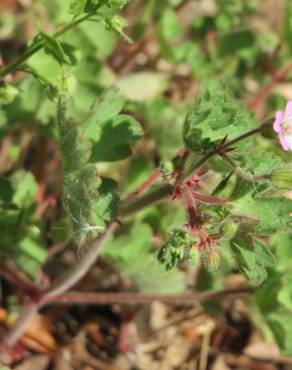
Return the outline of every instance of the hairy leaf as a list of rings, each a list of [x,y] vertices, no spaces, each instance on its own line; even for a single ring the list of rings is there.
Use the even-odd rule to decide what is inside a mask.
[[[251,284],[256,285],[260,285],[267,277],[267,272],[266,268],[274,265],[275,261],[273,256],[266,246],[258,240],[254,240],[253,245],[251,246],[247,245],[245,241],[237,238],[231,242],[231,246],[236,260],[239,268],[246,276]]]
[[[110,161],[114,161],[127,158],[131,153],[131,146],[143,136],[142,130],[138,122],[132,117],[125,115],[120,115],[105,122],[96,129],[96,135],[94,141],[91,160],[95,162]]]
[[[250,192],[241,198],[233,202],[233,206],[232,211],[234,214],[241,215],[248,217],[257,222],[256,230],[260,233],[265,233],[273,231],[287,230],[291,226],[292,218],[291,214],[292,210],[292,200],[279,197],[263,197],[256,191],[254,195]]]
[[[0,209],[1,214],[0,221],[1,254],[12,257],[19,267],[28,275],[33,279],[35,279],[40,267],[46,258],[46,253],[40,228],[34,217],[35,203],[35,198],[37,189],[37,185],[33,175],[28,172],[20,171],[15,173],[9,180],[1,181],[2,200],[9,201],[16,206]]]
[[[51,53],[45,49],[42,49],[35,54],[28,60],[27,65],[28,68],[37,79],[43,85],[49,89],[52,96],[55,96],[62,82],[63,74],[61,67],[59,63]]]
[[[248,171],[252,169],[252,171],[255,176],[259,176],[271,173],[273,170],[280,167],[282,162],[282,159],[274,153],[272,151],[268,152],[265,150],[256,150],[256,151],[249,153],[246,159],[245,167]]]
[[[171,233],[170,237],[160,250],[158,254],[157,253],[157,258],[161,265],[164,271],[168,271],[172,269],[181,261],[185,260],[189,262],[193,261],[193,259],[196,255],[198,261],[198,253],[196,249],[191,245],[187,232],[179,229],[174,229]]]
[[[195,151],[207,149],[226,136],[229,141],[251,129],[256,127],[255,121],[251,114],[245,111],[243,107],[242,102],[229,98],[222,86],[214,80],[208,82],[201,92],[199,98],[194,106],[188,114],[185,121],[183,137],[186,145],[190,150]],[[246,151],[246,140],[237,145],[237,151],[244,148]]]
[[[115,87],[110,87],[104,91],[100,98],[92,105],[90,113],[87,118],[83,125],[84,125],[85,136],[89,139],[96,140],[96,133],[98,129],[102,124],[111,119],[116,117],[121,111],[123,107],[125,102],[123,98],[119,94],[119,90]]]
[[[85,11],[86,3],[87,5],[88,0],[71,0],[70,3],[69,7],[70,13],[71,13],[75,16],[79,16],[80,15]]]
[[[96,204],[97,214],[104,224],[104,222],[112,220],[116,217],[118,205],[119,198],[116,192],[117,186],[119,184],[110,178],[103,177],[102,182],[98,190],[100,196]]]

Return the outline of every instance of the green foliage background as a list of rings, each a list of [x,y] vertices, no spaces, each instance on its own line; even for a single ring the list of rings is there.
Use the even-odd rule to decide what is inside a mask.
[[[253,26],[261,16],[260,0],[214,0],[209,8],[203,8],[203,1],[198,1],[197,12],[189,19],[181,19],[183,0],[141,1],[109,0],[40,0],[16,14],[2,12],[0,16],[1,30],[0,41],[8,39],[21,46],[28,43],[28,51],[38,49],[32,56],[18,66],[19,73],[11,81],[7,78],[0,87],[0,133],[3,144],[9,142],[5,160],[0,161],[0,254],[10,257],[31,279],[38,281],[50,247],[71,240],[81,248],[84,239],[96,236],[106,228],[108,222],[116,218],[120,202],[147,178],[158,165],[172,158],[183,145],[192,152],[187,165],[191,166],[226,136],[231,140],[260,125],[259,120],[246,108],[261,88],[269,81],[274,71],[282,68],[291,57],[292,28],[291,24],[292,6],[288,0],[278,31],[269,25],[264,31]],[[177,293],[185,290],[185,261],[198,268],[197,290],[223,288],[225,276],[241,272],[248,283],[258,287],[248,305],[262,317],[255,323],[264,332],[271,331],[284,354],[292,355],[291,318],[292,300],[291,281],[292,241],[291,226],[292,200],[286,189],[278,189],[270,182],[272,171],[285,168],[284,187],[291,187],[291,154],[282,151],[275,136],[256,135],[238,143],[230,154],[234,168],[217,156],[208,161],[209,172],[202,184],[208,192],[229,201],[229,207],[200,205],[200,211],[205,215],[208,232],[221,235],[220,255],[221,265],[216,274],[203,266],[197,251],[186,248],[188,236],[180,231],[187,220],[181,201],[167,202],[152,206],[126,219],[123,230],[110,239],[103,256],[124,274],[131,278],[136,288],[144,292]],[[271,117],[285,105],[285,96],[274,89],[265,101],[261,118]],[[40,213],[37,195],[41,181],[45,183],[45,194],[55,201]],[[33,27],[34,40],[25,37],[18,16],[26,20],[37,19]],[[0,52],[7,64],[16,59],[15,50],[7,48]],[[150,39],[149,50],[131,54],[131,50]],[[75,23],[75,27],[60,34],[61,26]],[[266,181],[255,181],[253,176],[264,176]],[[158,247],[162,247],[159,257],[162,267],[156,258]],[[207,284],[202,284],[202,276],[208,276]],[[42,141],[46,143],[44,150],[38,143]]]

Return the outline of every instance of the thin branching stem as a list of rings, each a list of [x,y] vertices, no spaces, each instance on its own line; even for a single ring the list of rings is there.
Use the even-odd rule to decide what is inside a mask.
[[[101,252],[109,237],[114,231],[119,224],[112,222],[104,233],[98,238],[94,240],[86,247],[85,247],[87,251],[84,255],[82,259],[78,260],[76,264],[71,268],[61,275],[45,290],[43,292],[41,296],[40,301],[42,303],[48,300],[52,297],[59,295],[67,291],[83,278],[90,268],[93,266]]]
[[[119,216],[124,217],[130,215],[159,201],[172,194],[176,186],[169,184],[162,184],[161,186],[151,192],[144,195],[129,202],[121,203],[119,211]],[[186,180],[197,170],[210,159],[214,156],[218,154],[218,149],[214,148],[207,153],[200,159],[189,167],[183,175],[183,179]],[[229,148],[233,145],[249,137],[259,133],[262,129],[262,125],[258,127],[245,133],[226,143],[220,147],[220,151]],[[268,121],[264,121],[263,125],[264,124]]]
[[[8,334],[3,340],[5,345],[10,346],[14,345],[17,341],[40,308],[41,308],[53,298],[64,293],[72,287],[83,277],[96,261],[110,235],[112,234],[117,226],[117,224],[113,222],[109,226],[105,232],[99,238],[92,241],[87,247],[88,251],[84,255],[82,259],[77,261],[72,267],[61,275],[51,284],[49,288],[45,290],[31,302],[30,302],[23,307],[20,315],[16,322]]]
[[[43,48],[45,44],[44,40],[39,40],[41,41],[36,42],[33,46],[27,49],[21,56],[8,66],[2,69],[0,69],[0,79],[17,70],[21,69],[22,65],[33,55]],[[74,28],[84,21],[90,18],[94,13],[88,13],[74,20],[70,23],[65,26],[60,30],[54,33],[51,37],[53,38],[57,38],[63,35],[70,30]]]
[[[76,298],[76,303],[81,303],[83,298],[85,303],[90,303],[90,298],[97,303],[102,301],[102,298],[109,300],[117,302],[117,297],[119,302],[132,300],[145,301],[151,301],[159,298],[156,296],[134,296],[110,295],[106,297],[100,294],[93,296],[76,295],[76,293],[70,296],[63,295],[83,277],[96,261],[100,253],[108,238],[114,231],[117,226],[117,223],[112,222],[104,233],[97,240],[93,240],[87,251],[82,258],[71,268],[54,281],[49,288],[44,291],[35,301],[24,306],[20,316],[8,335],[5,339],[5,344],[10,345],[14,345],[38,310],[45,305],[55,302],[61,302],[63,297],[63,303],[69,302],[73,303],[74,297]],[[141,197],[126,204],[122,204],[119,210],[119,217],[125,217],[139,211],[172,194],[176,185],[164,184],[155,190]],[[218,150],[213,149],[188,169],[188,171],[184,174],[183,179],[187,179],[195,171],[215,155],[218,154]],[[261,131],[261,126],[245,133],[221,146],[220,150],[228,148],[236,143]],[[225,291],[220,292],[205,292],[203,296],[199,296],[201,300],[204,296],[204,300],[212,299],[229,294]],[[176,298],[164,296],[164,299],[175,300]],[[251,288],[243,288],[245,292],[251,290]]]
[[[255,176],[251,174],[252,173],[246,171],[235,163],[227,154],[222,154],[222,158],[225,160],[238,176],[239,176],[243,179],[249,182],[263,181],[267,179],[266,178],[265,176]]]
[[[208,301],[231,295],[237,295],[251,293],[255,290],[251,287],[243,286],[242,287],[232,288],[215,291],[209,291],[193,294],[182,294],[170,295],[152,294],[130,293],[97,293],[71,292],[60,295],[55,297],[48,302],[48,304],[60,304],[64,305],[81,304],[95,305],[108,304],[127,304],[149,303],[155,301],[174,304],[183,303],[192,303]]]

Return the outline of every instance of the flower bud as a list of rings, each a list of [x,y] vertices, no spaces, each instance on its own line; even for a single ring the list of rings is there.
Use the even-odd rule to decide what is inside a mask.
[[[236,233],[238,229],[238,225],[235,221],[228,219],[221,225],[220,229],[220,233],[223,239],[231,240],[234,236]]]
[[[212,246],[211,248],[204,250],[204,251],[201,255],[202,258],[205,265],[210,272],[215,272],[219,270],[221,260],[220,255],[218,250]]]
[[[210,271],[217,271],[219,269],[220,263],[221,261],[219,252],[217,250],[213,249],[210,253],[209,260],[210,265],[209,267]]]
[[[278,169],[272,172],[268,177],[268,178],[271,182],[273,186],[279,189],[286,189],[291,190],[292,188],[292,168],[281,168],[283,169]]]

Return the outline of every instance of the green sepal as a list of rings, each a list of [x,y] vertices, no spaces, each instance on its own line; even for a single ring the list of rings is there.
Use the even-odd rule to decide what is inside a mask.
[[[284,189],[291,190],[292,188],[292,168],[281,168],[276,170],[275,170],[268,176],[267,177],[271,182],[274,187],[280,189]]]

